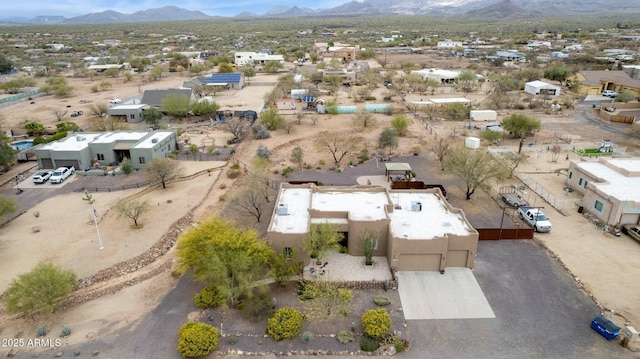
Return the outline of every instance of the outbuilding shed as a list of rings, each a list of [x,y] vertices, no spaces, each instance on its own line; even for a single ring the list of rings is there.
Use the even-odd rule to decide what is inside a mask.
[[[527,82],[525,85],[524,91],[532,95],[537,95],[558,96],[560,93],[560,86],[555,85],[547,83],[542,81],[537,80],[535,81]]]

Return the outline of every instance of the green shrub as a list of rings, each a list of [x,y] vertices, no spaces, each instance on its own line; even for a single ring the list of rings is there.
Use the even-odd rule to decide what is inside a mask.
[[[284,169],[283,169],[282,173],[283,177],[287,177],[293,172],[293,168],[289,166]]]
[[[242,299],[238,307],[242,314],[243,314],[244,318],[256,321],[261,321],[273,315],[274,311],[274,307],[271,300],[268,296],[264,294],[260,294],[247,298]]]
[[[353,297],[353,292],[351,289],[343,288],[338,288],[338,295],[341,302],[347,303],[351,301]]]
[[[341,330],[337,335],[337,339],[340,343],[345,344],[351,343],[351,342],[355,341],[355,336],[353,332],[351,331],[345,330]]]
[[[268,321],[267,334],[269,335],[277,341],[279,341],[293,337],[299,334],[303,323],[304,317],[297,309],[290,307],[280,308]]]
[[[203,323],[187,322],[178,330],[179,337],[177,351],[185,357],[199,357],[207,355],[217,348],[219,340],[218,334],[218,330],[213,326]]]
[[[121,163],[120,166],[121,171],[126,175],[128,175],[132,173],[133,171],[132,161],[128,158],[124,158]]]
[[[366,312],[361,316],[362,324],[364,329],[364,333],[369,336],[375,338],[379,338],[386,334],[390,330],[392,323],[391,317],[385,309],[381,308],[379,309],[373,309]]]
[[[391,302],[389,298],[385,296],[376,296],[374,299],[374,303],[378,306],[387,306],[391,304]]]
[[[309,285],[309,281],[305,280],[299,280],[298,283],[297,293],[300,300],[310,300],[315,298],[314,293],[315,292],[311,291],[307,290],[307,285]]]
[[[196,306],[201,309],[214,308],[218,307],[222,305],[226,302],[227,298],[215,285],[209,285],[201,290],[199,293],[194,296],[194,301]]]
[[[242,171],[238,168],[234,168],[235,165],[233,166],[227,170],[227,177],[231,179],[234,179],[240,176],[241,172]]]
[[[360,350],[368,352],[372,352],[378,349],[380,345],[376,339],[369,336],[368,335],[364,335],[361,340],[360,345]]]

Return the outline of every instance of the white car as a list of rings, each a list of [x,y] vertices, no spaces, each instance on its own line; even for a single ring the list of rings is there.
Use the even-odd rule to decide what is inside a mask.
[[[603,96],[614,98],[617,97],[618,93],[614,91],[610,90],[604,90],[602,93]]]
[[[61,183],[65,180],[75,172],[75,168],[73,167],[68,168],[66,167],[59,167],[54,171],[49,180],[51,184],[56,184]]]
[[[46,182],[52,176],[52,172],[50,171],[38,171],[33,177],[33,183],[37,184],[41,184]]]
[[[110,98],[110,103],[113,104],[119,104],[123,101],[121,99],[117,98],[112,98],[111,100]]]

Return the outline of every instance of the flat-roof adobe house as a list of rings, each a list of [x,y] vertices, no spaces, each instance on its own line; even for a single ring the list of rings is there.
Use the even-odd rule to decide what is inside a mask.
[[[59,140],[38,147],[34,149],[39,168],[46,169],[53,169],[64,166],[73,166],[77,169],[82,170],[90,167],[97,161],[100,166],[120,162],[125,158],[131,158],[133,168],[139,169],[143,168],[155,158],[167,158],[172,151],[178,149],[178,138],[176,132],[164,130],[151,132],[141,131],[137,132],[131,131],[121,131],[94,133],[84,132],[71,135]]]
[[[373,256],[386,256],[389,266],[396,271],[442,271],[447,267],[474,267],[479,234],[468,222],[462,210],[452,207],[437,189],[404,191],[387,189],[379,186],[317,186],[313,184],[295,185],[284,183],[280,189],[267,234],[272,246],[276,252],[286,252],[295,248],[298,253],[305,253],[301,245],[301,240],[309,231],[312,224],[334,223],[344,235],[341,245],[346,247],[349,255],[363,256],[360,241],[362,234],[367,230],[377,232],[379,241]],[[307,253],[301,257],[306,266],[311,260]]]
[[[640,180],[640,159],[608,159],[602,158],[595,162],[571,162],[566,182],[568,187],[582,194],[583,198],[581,204],[584,210],[596,216],[602,223],[614,226],[620,224],[640,224],[640,192],[639,188]]]

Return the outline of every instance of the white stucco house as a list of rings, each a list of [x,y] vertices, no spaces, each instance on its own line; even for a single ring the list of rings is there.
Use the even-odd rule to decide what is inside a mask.
[[[571,161],[566,181],[567,187],[584,195],[581,203],[582,209],[597,217],[601,222],[612,226],[626,224],[640,224],[640,158],[630,158],[610,159],[602,158],[597,161]]]

